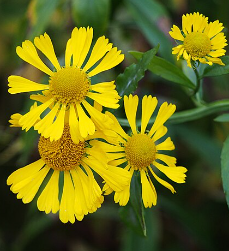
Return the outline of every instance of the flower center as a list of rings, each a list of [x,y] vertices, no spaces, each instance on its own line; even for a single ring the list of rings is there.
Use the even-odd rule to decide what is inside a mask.
[[[54,73],[49,82],[50,86],[50,90],[52,94],[56,99],[56,100],[61,102],[64,103],[79,103],[83,100],[85,99],[87,93],[88,93],[90,86],[90,81],[86,73],[80,69],[75,67],[66,67]]]
[[[184,42],[184,47],[187,52],[193,57],[203,57],[210,53],[211,47],[211,43],[210,39],[206,34],[198,32],[192,32],[185,37]]]
[[[144,134],[136,134],[138,135],[133,135],[127,142],[125,146],[125,151],[127,160],[129,161],[131,166],[135,168],[135,170],[137,170],[145,168],[151,164],[155,159],[156,148],[154,143],[153,141],[148,135]]]
[[[42,136],[40,137],[38,145],[38,149],[42,160],[51,168],[55,170],[64,171],[70,170],[74,168],[80,164],[81,160],[85,153],[85,144],[84,142],[80,142],[76,144],[72,141],[71,136],[69,130],[69,126],[65,125],[64,131],[62,136],[59,140],[51,142],[49,138],[46,138]]]

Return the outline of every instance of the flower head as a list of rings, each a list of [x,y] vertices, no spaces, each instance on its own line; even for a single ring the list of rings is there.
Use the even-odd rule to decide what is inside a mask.
[[[227,45],[227,41],[225,36],[223,32],[221,32],[224,28],[222,23],[217,20],[213,22],[208,23],[208,18],[201,14],[195,12],[192,14],[187,14],[182,16],[182,32],[175,24],[169,33],[171,37],[181,42],[181,44],[173,48],[172,54],[177,54],[177,61],[182,56],[186,60],[189,67],[191,67],[191,60],[196,61],[198,60],[200,63],[212,65],[214,63],[224,65],[222,61],[219,57],[224,56],[226,51],[223,48]]]
[[[93,171],[99,174],[106,183],[114,190],[119,192],[127,186],[131,177],[128,172],[122,169],[107,164],[107,159],[106,152],[100,149],[97,145],[98,140],[92,139],[85,141],[81,141],[76,145],[71,138],[69,125],[65,124],[63,133],[60,139],[56,141],[52,141],[48,138],[41,136],[39,140],[38,147],[40,159],[24,167],[17,170],[10,175],[7,180],[7,184],[11,186],[11,191],[17,194],[17,198],[22,200],[25,204],[31,202],[43,183],[45,186],[38,198],[37,203],[38,209],[47,213],[57,213],[59,210],[59,217],[61,221],[65,223],[69,221],[73,224],[76,220],[81,220],[89,213],[95,212],[101,205],[104,199],[101,189],[94,177]],[[62,174],[64,178],[63,191],[61,195],[59,185],[59,181]],[[17,125],[16,118],[12,122]],[[59,197],[61,198],[59,202]]]
[[[62,135],[64,128],[64,122],[69,123],[72,140],[76,143],[81,139],[94,134],[95,130],[95,120],[99,121],[102,125],[108,118],[103,114],[92,106],[88,101],[90,99],[102,106],[115,109],[119,107],[118,102],[120,97],[115,89],[114,81],[92,84],[91,79],[94,76],[104,71],[111,69],[123,61],[124,55],[115,47],[103,36],[97,40],[87,61],[86,58],[89,52],[91,46],[93,35],[93,28],[73,28],[71,37],[67,43],[65,55],[65,66],[61,66],[58,61],[50,38],[46,33],[43,35],[34,39],[34,45],[31,41],[27,40],[17,47],[16,51],[18,55],[22,59],[45,73],[49,76],[49,84],[41,84],[19,76],[11,76],[8,78],[9,84],[9,93],[14,94],[23,92],[44,91],[40,95],[32,95],[31,98],[40,101],[42,104],[31,110],[20,118],[19,123],[23,129],[29,130],[34,125],[42,113],[46,113],[40,121],[34,128],[43,136],[52,140],[58,140]],[[54,71],[44,64],[37,53],[37,48],[47,57],[54,67]]]
[[[150,96],[144,96],[142,103],[142,110],[141,129],[139,132],[136,123],[136,115],[138,104],[138,97],[130,95],[129,97],[125,96],[124,99],[125,112],[132,131],[131,135],[126,134],[114,116],[109,113],[109,115],[115,122],[113,129],[118,133],[119,145],[110,145],[109,149],[103,142],[98,142],[101,148],[111,153],[109,155],[110,164],[117,166],[121,164],[125,165],[124,169],[129,171],[132,177],[134,172],[140,172],[142,188],[142,199],[145,207],[151,207],[157,203],[157,194],[151,179],[152,176],[160,183],[174,193],[175,191],[172,185],[162,179],[158,175],[158,171],[162,172],[171,180],[178,183],[184,183],[187,169],[181,166],[176,166],[176,158],[175,158],[163,153],[163,151],[169,151],[175,148],[173,143],[170,137],[168,137],[162,142],[158,141],[167,134],[167,128],[163,125],[175,111],[175,105],[164,102],[161,106],[156,117],[153,125],[150,130],[146,130],[149,121],[157,105],[157,99]],[[120,192],[115,192],[114,201],[123,206],[127,204],[130,194],[130,185]],[[105,184],[104,189],[107,195],[113,191],[108,184]]]

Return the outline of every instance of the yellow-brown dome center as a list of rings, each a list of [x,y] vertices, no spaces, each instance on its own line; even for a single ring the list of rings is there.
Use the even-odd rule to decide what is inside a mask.
[[[85,72],[78,68],[74,67],[66,67],[54,73],[49,82],[50,86],[50,90],[52,94],[56,99],[56,100],[61,102],[64,103],[79,103],[83,100],[85,99],[87,93],[88,93],[90,86],[90,80]]]
[[[41,158],[49,167],[55,169],[53,170],[65,171],[73,169],[81,163],[81,160],[85,153],[85,144],[84,142],[80,142],[76,144],[72,141],[71,136],[69,130],[69,126],[65,125],[64,131],[62,136],[59,140],[51,142],[49,138],[46,138],[42,136],[40,137],[38,145],[38,148]]]
[[[155,159],[156,148],[154,143],[153,141],[148,135],[144,134],[135,134],[137,135],[133,135],[130,139],[129,138],[125,146],[125,149],[126,157],[132,167],[134,167],[136,170],[145,168],[151,164]]]
[[[184,49],[193,57],[203,57],[208,55],[211,49],[211,43],[210,39],[206,34],[199,32],[192,32],[185,37],[184,42]]]

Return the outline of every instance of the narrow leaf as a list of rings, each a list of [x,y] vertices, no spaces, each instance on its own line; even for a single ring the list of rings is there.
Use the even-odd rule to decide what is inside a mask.
[[[214,120],[214,121],[219,122],[229,122],[229,114],[227,113],[228,114],[224,114],[217,116]]]
[[[195,89],[195,85],[189,80],[182,71],[182,70],[168,61],[164,59],[157,56],[155,56],[151,61],[148,68],[150,71],[159,76],[160,76],[165,79],[171,81],[180,85],[194,89]],[[140,59],[142,56],[142,54],[143,53],[134,51],[129,53],[132,55],[137,59]]]
[[[205,77],[218,76],[222,75],[227,74],[229,73],[229,56],[224,56],[221,58],[223,62],[226,65],[224,66],[216,64],[214,64],[211,66],[206,66],[206,68],[205,68],[202,76],[201,77],[201,78]]]
[[[224,191],[226,198],[227,205],[229,206],[229,153],[228,155],[229,149],[229,135],[224,143],[221,155],[221,170],[222,182]]]
[[[120,96],[128,95],[132,93],[137,89],[138,83],[144,76],[145,72],[147,69],[151,61],[157,52],[159,48],[159,44],[158,46],[144,53],[143,54],[141,59],[135,64],[133,64],[126,68],[124,72],[118,76],[116,80],[117,90]]]

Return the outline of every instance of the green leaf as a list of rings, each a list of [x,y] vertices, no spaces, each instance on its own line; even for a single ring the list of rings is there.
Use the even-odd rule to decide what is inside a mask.
[[[33,3],[30,13],[32,22],[34,23],[32,27],[31,31],[29,35],[29,38],[33,38],[36,36],[40,35],[44,32],[50,21],[53,13],[57,7],[60,1],[61,0],[54,0],[50,1],[44,0],[34,0]]]
[[[149,65],[148,69],[155,74],[160,76],[165,79],[171,81],[180,85],[194,89],[195,89],[195,85],[190,81],[182,71],[181,69],[164,59],[156,56],[151,60],[151,62]],[[140,59],[141,58],[143,53],[134,51],[133,51],[129,53],[134,56],[136,59]]]
[[[229,135],[224,143],[222,150],[221,157],[221,170],[222,182],[224,191],[226,198],[227,205],[229,206],[229,153],[228,155],[229,149]]]
[[[144,76],[145,71],[146,71],[151,61],[157,52],[159,48],[159,45],[154,48],[144,53],[143,54],[142,58],[135,64],[133,64],[126,68],[124,72],[117,77],[116,82],[117,90],[120,96],[128,95],[132,93],[137,89],[138,83]]]
[[[195,108],[189,110],[178,112],[177,112],[173,115],[169,119],[167,123],[170,124],[175,124],[182,123],[199,119],[212,114],[219,112],[225,111],[229,109],[229,100],[219,100],[221,101],[216,101],[205,105],[201,107]],[[129,127],[129,123],[128,123],[127,119],[124,119],[118,118],[119,122],[122,126],[126,126]],[[151,124],[155,121],[155,117],[154,116],[151,120],[150,118],[149,124]],[[141,126],[141,121],[137,119],[137,126]]]
[[[131,182],[130,195],[130,200],[128,204],[124,207],[120,207],[120,214],[121,218],[126,224],[128,226],[132,229],[138,234],[142,236],[146,236],[146,228],[144,214],[144,210],[142,202],[141,189],[140,180],[140,176],[139,174],[137,175],[133,175]]]
[[[168,23],[168,14],[164,6],[157,1],[151,0],[124,0],[133,18],[136,22],[140,29],[140,30],[145,36],[153,47],[160,43],[160,54],[165,58],[174,63],[174,58],[172,54],[172,44],[167,33],[166,35],[159,26]]]
[[[225,66],[220,65],[216,64],[213,64],[212,66],[208,66],[204,69],[203,76],[202,74],[201,78],[206,77],[217,76],[227,74],[229,73],[229,56],[224,56],[220,58],[222,59],[222,60],[225,65]]]
[[[227,113],[228,114],[224,114],[217,116],[214,120],[214,121],[219,122],[229,122],[229,114]]]
[[[103,35],[106,30],[108,23],[110,11],[110,0],[101,0],[97,1],[93,0],[72,0],[72,13],[76,26],[81,27],[85,27],[89,26],[94,28],[94,36],[96,37],[100,37],[98,36]]]

